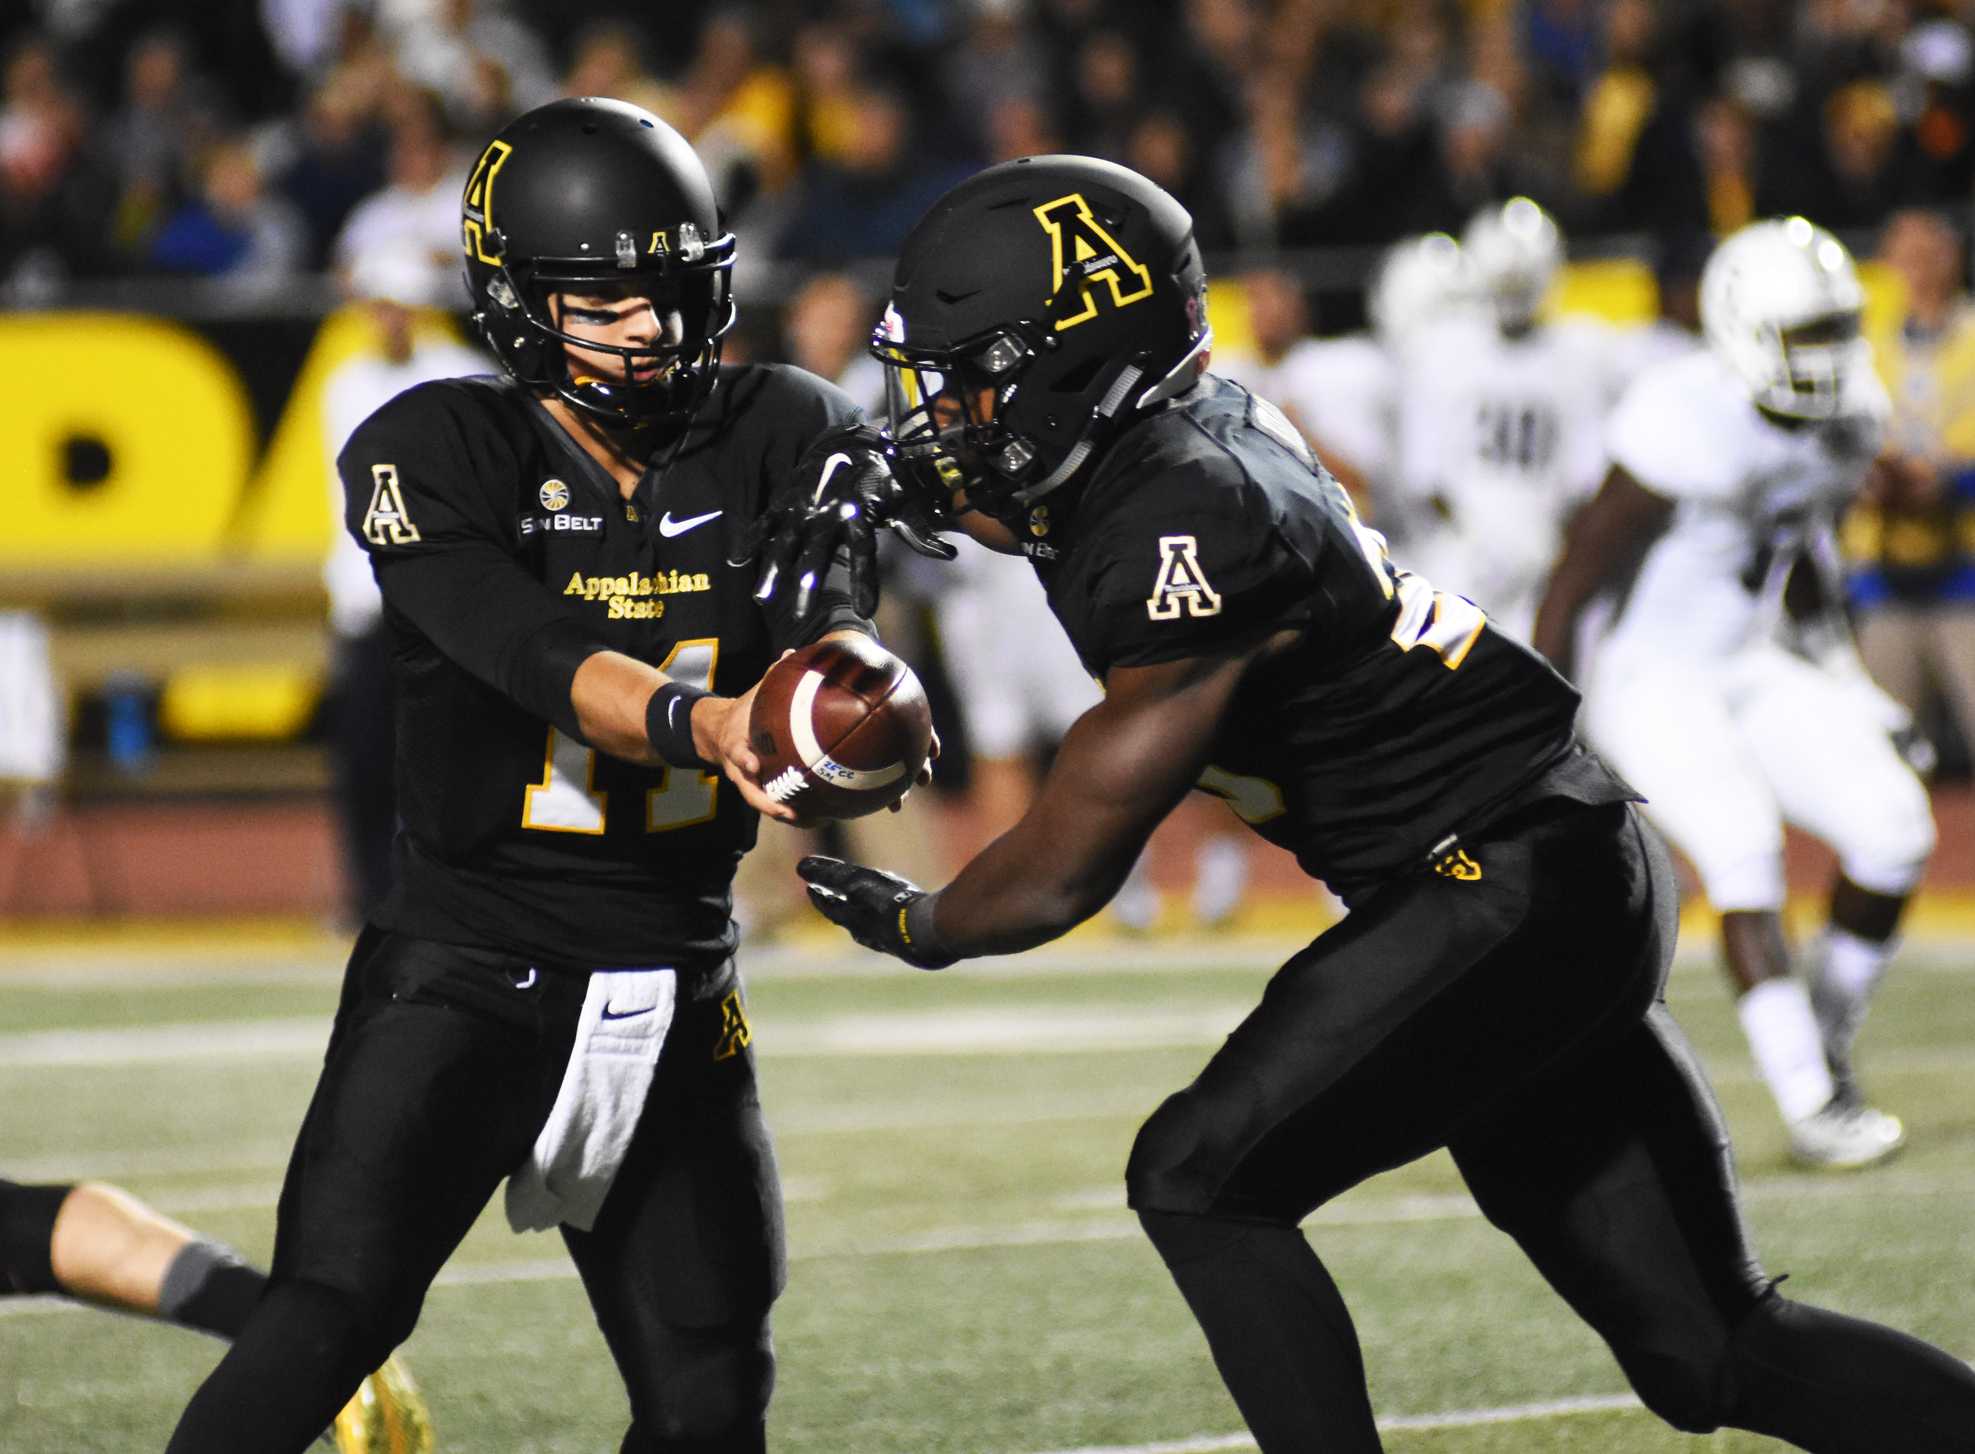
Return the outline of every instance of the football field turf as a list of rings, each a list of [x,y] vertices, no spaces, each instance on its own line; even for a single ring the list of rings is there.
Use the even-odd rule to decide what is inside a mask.
[[[1251,1449],[1183,1305],[1123,1204],[1122,1169],[1136,1126],[1166,1093],[1188,1080],[1293,944],[1278,938],[1124,940],[1093,932],[1029,957],[924,975],[815,937],[745,959],[765,1097],[790,1200],[791,1282],[775,1316],[781,1365],[770,1447],[827,1454],[1170,1454]],[[0,934],[0,1174],[19,1180],[111,1179],[260,1260],[269,1252],[280,1171],[311,1084],[335,996],[343,946],[318,935],[247,928],[95,935]],[[1887,1168],[1836,1177],[1794,1171],[1703,937],[1690,937],[1669,997],[1711,1070],[1732,1123],[1757,1247],[1795,1296],[1909,1328],[1967,1359],[1975,1350],[1975,941],[1929,934],[1905,949],[1875,1007],[1861,1056],[1868,1087],[1910,1125],[1911,1148]],[[1388,1447],[1400,1454],[1526,1454],[1782,1448],[1745,1435],[1692,1440],[1668,1431],[1634,1405],[1611,1358],[1476,1211],[1444,1156],[1360,1186],[1306,1225],[1356,1314]],[[405,1358],[427,1392],[443,1452],[614,1451],[624,1423],[623,1394],[556,1237],[511,1235],[496,1202],[435,1286]],[[157,1450],[220,1345],[197,1335],[44,1299],[0,1299],[0,1452]]]

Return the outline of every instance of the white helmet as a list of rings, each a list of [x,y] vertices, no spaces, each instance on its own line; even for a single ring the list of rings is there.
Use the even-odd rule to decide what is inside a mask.
[[[1446,232],[1435,232],[1401,240],[1390,247],[1382,257],[1368,285],[1366,300],[1367,318],[1380,341],[1389,348],[1401,347],[1420,326],[1465,301],[1468,281],[1461,245]]]
[[[1838,414],[1846,381],[1852,371],[1871,367],[1869,346],[1858,335],[1864,295],[1851,255],[1833,235],[1798,215],[1749,223],[1722,242],[1707,260],[1700,283],[1700,308],[1704,333],[1714,350],[1742,380],[1757,405],[1769,412],[1797,419],[1826,420]]]
[[[1509,332],[1526,329],[1533,323],[1563,259],[1563,242],[1555,220],[1535,201],[1519,195],[1504,203],[1484,209],[1469,222],[1461,241],[1478,292],[1492,305],[1498,325]]]

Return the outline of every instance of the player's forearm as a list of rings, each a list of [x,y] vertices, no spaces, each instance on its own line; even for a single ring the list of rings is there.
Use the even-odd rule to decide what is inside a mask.
[[[584,660],[577,670],[570,689],[571,703],[584,741],[596,749],[628,761],[653,764],[659,760],[646,733],[646,709],[653,692],[668,679],[654,667],[616,651],[598,651]]]
[[[986,847],[928,907],[939,944],[959,957],[1016,953],[1056,939],[1101,910],[1121,886],[1137,856],[1142,839],[1105,853],[1079,852],[1053,837],[1046,823],[1031,816]]]
[[[1184,692],[1129,706],[1122,690],[1084,715],[1068,732],[1046,779],[1025,816],[972,861],[938,897],[931,919],[940,942],[956,954],[1011,953],[1054,939],[1099,911],[1117,893],[1154,829],[1197,777],[1206,737],[1219,713],[1217,705],[1191,712]]]

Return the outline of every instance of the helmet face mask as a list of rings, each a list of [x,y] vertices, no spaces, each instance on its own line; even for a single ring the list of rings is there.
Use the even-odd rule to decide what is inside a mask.
[[[943,509],[957,492],[965,492],[965,507],[1013,524],[1029,507],[1021,492],[1031,480],[1038,455],[1035,445],[1006,424],[1037,349],[1030,339],[1034,325],[1018,325],[969,340],[951,349],[916,349],[905,342],[903,321],[889,308],[872,340],[873,353],[885,363],[889,427],[903,472]]]
[[[509,375],[537,393],[554,394],[585,415],[613,427],[678,430],[711,392],[724,338],[737,318],[730,288],[735,239],[723,230],[704,171],[688,144],[659,119],[625,103],[593,97],[555,102],[519,117],[488,145],[468,182],[461,210],[466,273],[478,327]],[[663,326],[651,339],[609,344],[564,326],[556,294],[580,298],[649,300]]]
[[[1044,156],[1001,164],[962,183],[933,205],[902,245],[889,305],[870,349],[887,370],[889,412],[901,479],[936,510],[951,509],[955,492],[965,492],[964,505],[1020,530],[1039,501],[1069,483],[1133,420],[1191,385],[1211,340],[1204,309],[1205,277],[1186,210],[1156,185],[1122,167],[1082,156]]]
[[[1842,411],[1848,382],[1854,374],[1870,368],[1870,346],[1859,334],[1864,295],[1849,253],[1833,236],[1799,216],[1751,223],[1718,245],[1705,266],[1701,284],[1701,319],[1709,344],[1744,384],[1757,408],[1785,420],[1814,422],[1834,418]]]

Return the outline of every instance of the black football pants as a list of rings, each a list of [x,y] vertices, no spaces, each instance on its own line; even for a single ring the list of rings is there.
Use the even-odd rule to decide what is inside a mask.
[[[412,1330],[431,1282],[507,1174],[526,1156],[552,1106],[567,1063],[586,986],[583,975],[533,967],[524,959],[366,930],[353,953],[322,1074],[296,1143],[281,1198],[270,1287],[245,1329],[191,1402],[168,1449],[178,1454],[302,1454],[364,1378]],[[751,1051],[735,1042],[721,1002],[738,984],[730,965],[680,971],[678,1002],[639,1130],[593,1230],[563,1232],[630,1397],[632,1420],[624,1454],[752,1454],[764,1447],[763,1418],[774,1374],[767,1313],[786,1276],[779,1185],[758,1099]]]
[[[1129,1198],[1200,1323],[1221,1373],[1265,1454],[1369,1454],[1380,1449],[1356,1335],[1342,1297],[1297,1225],[1319,1205],[1368,1177],[1446,1145],[1487,1217],[1514,1237],[1558,1292],[1606,1339],[1645,1404],[1679,1429],[1749,1428],[1824,1454],[1945,1454],[1975,1451],[1975,1375],[1962,1363],[1905,1335],[1781,1299],[1754,1259],[1739,1214],[1727,1134],[1709,1088],[1659,998],[1674,944],[1676,896],[1665,852],[1626,805],[1588,807],[1552,799],[1520,812],[1466,848],[1466,859],[1387,887],[1289,962],[1191,1086],[1168,1099],[1141,1130],[1128,1170]]]

